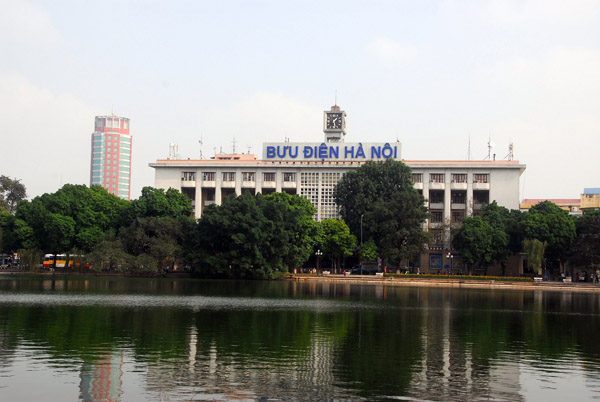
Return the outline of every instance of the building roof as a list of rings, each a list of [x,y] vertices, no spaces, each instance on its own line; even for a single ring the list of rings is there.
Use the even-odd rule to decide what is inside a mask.
[[[600,188],[584,188],[584,190],[583,194],[600,194]]]
[[[580,199],[553,199],[546,198],[542,199],[523,199],[521,203],[522,204],[533,204],[533,205],[537,204],[541,202],[548,201],[552,202],[558,205],[567,205],[578,204],[580,203]]]

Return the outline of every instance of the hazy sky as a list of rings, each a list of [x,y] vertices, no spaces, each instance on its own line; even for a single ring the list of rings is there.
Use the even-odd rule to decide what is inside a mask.
[[[147,164],[168,156],[170,141],[178,144],[181,157],[199,158],[201,137],[204,157],[214,156],[214,149],[231,152],[234,136],[237,151],[262,153],[262,141],[322,141],[322,110],[328,110],[335,100],[348,113],[348,142],[380,142],[401,140],[403,159],[466,159],[470,137],[472,159],[486,158],[488,137],[493,139],[497,160],[507,156],[509,143],[514,142],[516,159],[528,166],[521,180],[521,198],[578,198],[584,187],[600,187],[600,1],[594,1],[276,1],[40,1],[0,0],[0,129],[1,139],[0,174],[23,180],[30,197],[56,191],[63,183],[89,184],[90,142],[95,116],[113,113],[130,118],[133,139],[132,198],[138,198],[142,187],[154,185],[154,170]]]

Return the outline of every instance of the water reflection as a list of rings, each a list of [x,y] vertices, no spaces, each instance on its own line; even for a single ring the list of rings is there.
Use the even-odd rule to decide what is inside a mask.
[[[594,335],[600,328],[599,313],[600,297],[596,294],[421,288],[315,282],[272,282],[151,280],[114,278],[48,280],[12,278],[0,281],[0,393],[14,399],[31,399],[31,384],[43,384],[51,396],[37,400],[127,401],[158,400],[403,400],[411,398],[433,400],[536,400],[547,388],[555,391],[544,400],[559,400],[570,396],[563,384],[578,384],[577,393],[585,399],[599,397],[599,347]]]

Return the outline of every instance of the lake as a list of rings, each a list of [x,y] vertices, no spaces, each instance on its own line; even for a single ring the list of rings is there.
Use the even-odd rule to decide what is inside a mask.
[[[600,294],[530,290],[490,290],[413,287],[321,281],[214,281],[185,279],[20,277],[1,275],[0,284],[0,400],[71,401],[437,401],[493,400],[498,401],[580,401],[600,399]]]

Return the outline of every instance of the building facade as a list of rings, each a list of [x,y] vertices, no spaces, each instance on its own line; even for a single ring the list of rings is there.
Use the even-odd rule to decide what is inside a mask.
[[[495,201],[500,205],[512,209],[519,209],[519,180],[526,167],[517,161],[415,161],[401,159],[401,146],[400,142],[382,143],[352,143],[344,142],[346,115],[336,106],[325,112],[324,125],[325,138],[323,143],[263,143],[263,159],[250,154],[218,154],[207,160],[197,160],[163,159],[149,165],[155,169],[155,187],[165,189],[174,188],[191,197],[197,219],[201,216],[204,208],[212,204],[220,205],[225,197],[232,194],[240,195],[244,191],[265,194],[282,191],[308,198],[316,209],[315,220],[340,217],[334,198],[334,190],[337,183],[349,170],[357,168],[369,160],[382,161],[388,159],[400,160],[412,168],[414,186],[425,198],[431,214],[424,228],[433,233],[433,242],[428,245],[429,253],[416,263],[427,270],[458,266],[451,251],[452,229],[461,223],[464,218],[478,213],[485,204]],[[331,133],[337,125],[339,129],[336,136]],[[330,114],[337,114],[339,121]]]
[[[123,199],[130,200],[131,161],[132,139],[130,132],[130,122],[128,118],[112,116],[95,116],[95,128],[91,140],[91,154],[90,185],[100,185],[109,192]]]

